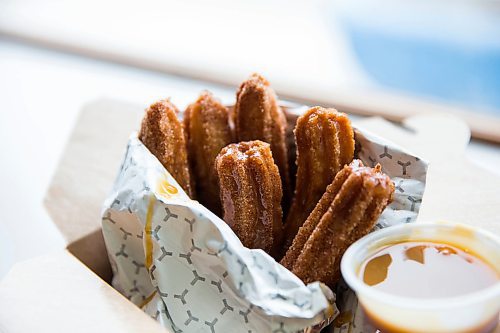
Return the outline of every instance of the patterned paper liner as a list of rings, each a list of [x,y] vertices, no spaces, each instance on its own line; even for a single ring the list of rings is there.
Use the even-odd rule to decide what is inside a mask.
[[[329,323],[339,313],[335,304],[335,296],[329,288],[319,283],[305,285],[294,275],[261,250],[253,250],[243,247],[238,238],[224,222],[196,201],[190,200],[177,183],[134,134],[130,138],[125,157],[112,190],[104,205],[102,223],[104,236],[113,272],[113,286],[152,317],[174,332],[295,332],[299,331],[314,332]],[[395,199],[382,215],[377,224],[377,228],[415,221],[424,190],[427,163],[391,143],[360,129],[356,129],[357,156],[367,165],[382,164],[382,170],[392,178],[396,186]],[[339,306],[343,312],[356,313],[357,302],[355,296],[346,291]],[[333,329],[337,332],[362,332],[355,315],[349,320]]]

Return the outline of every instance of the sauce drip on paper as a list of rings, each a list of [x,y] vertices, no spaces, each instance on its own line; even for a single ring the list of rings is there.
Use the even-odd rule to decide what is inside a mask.
[[[360,276],[366,284],[382,291],[401,296],[419,298],[435,298],[459,296],[486,288],[498,282],[499,276],[494,269],[477,257],[467,251],[451,245],[420,241],[418,242],[406,242],[390,245],[380,250],[369,258],[361,267]]]
[[[173,185],[169,183],[167,179],[166,178],[161,178],[157,185],[157,190],[158,194],[168,198],[178,193],[178,189]]]

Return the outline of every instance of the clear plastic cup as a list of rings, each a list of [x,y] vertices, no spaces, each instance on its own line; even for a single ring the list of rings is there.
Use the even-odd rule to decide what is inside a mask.
[[[466,225],[443,222],[413,223],[386,228],[369,234],[351,245],[344,255],[341,264],[341,270],[344,280],[355,292],[366,318],[372,326],[384,333],[394,332],[437,333],[460,333],[491,332],[498,326],[500,306],[500,282],[481,290],[454,297],[421,299],[399,296],[378,290],[364,283],[359,276],[361,265],[381,248],[392,244],[409,241],[428,241],[445,243],[469,250],[491,266],[500,276],[500,238],[492,233]]]

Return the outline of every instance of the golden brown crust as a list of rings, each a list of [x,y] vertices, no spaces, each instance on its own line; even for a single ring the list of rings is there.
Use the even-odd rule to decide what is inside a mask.
[[[276,95],[266,79],[257,74],[252,74],[250,78],[241,84],[237,94],[237,98],[234,113],[234,122],[237,141],[261,140],[270,144],[274,159],[279,169],[282,181],[283,190],[286,198],[289,197],[288,193],[290,192],[286,140],[285,141],[287,124],[285,115],[283,111],[279,106],[277,102]]]
[[[297,152],[297,171],[295,193],[285,224],[285,237],[284,246],[285,250],[290,246],[297,232],[321,198],[326,188],[333,180],[335,176],[344,166],[352,161],[354,153],[354,135],[350,121],[346,115],[333,109],[314,107],[298,118],[294,132],[296,140]]]
[[[326,191],[317,205],[304,224],[300,229],[291,246],[280,263],[290,270],[306,283],[320,281],[330,286],[336,283],[340,276],[340,260],[347,247],[355,241],[370,232],[382,212],[392,199],[394,185],[388,176],[382,173],[379,165],[375,168],[364,167],[359,160],[355,160],[338,173],[331,185],[328,186]]]
[[[154,155],[169,172],[190,197],[194,198],[194,188],[189,170],[186,144],[183,127],[177,116],[178,111],[176,107],[171,103],[169,99],[164,99],[153,104],[147,109],[143,118],[139,134],[139,138],[150,151]]]
[[[187,142],[189,159],[191,170],[195,178],[197,198],[200,202],[217,215],[220,215],[222,210],[219,195],[218,177],[215,168],[215,159],[223,147],[232,142],[232,137],[228,121],[228,109],[224,106],[208,92],[202,92],[196,102],[188,106],[184,115],[184,123],[187,135]]]
[[[224,212],[224,219],[240,239],[243,245],[249,248],[259,248],[274,256],[278,254],[282,237],[282,214],[281,205],[282,191],[278,168],[274,162],[269,143],[258,141],[242,142],[229,145],[222,149],[216,160],[216,169],[218,174],[220,186],[220,194]]]

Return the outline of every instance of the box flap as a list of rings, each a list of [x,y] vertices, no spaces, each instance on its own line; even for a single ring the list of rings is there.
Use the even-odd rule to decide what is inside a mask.
[[[470,162],[465,155],[465,150],[470,138],[470,132],[465,122],[452,115],[442,114],[409,117],[403,122],[402,126],[397,126],[379,118],[368,118],[356,123],[371,131],[398,144],[430,161],[425,192],[417,221],[430,221],[441,220],[468,224],[479,227],[500,235],[500,222],[498,218],[500,214],[500,180],[498,176]]]
[[[52,180],[44,203],[50,215],[65,238],[68,244],[99,229],[101,224],[100,215],[102,203],[109,192],[123,157],[128,138],[133,131],[138,129],[144,107],[111,100],[100,100],[88,104],[82,109],[72,134],[67,144],[61,160]]]
[[[5,333],[22,332],[138,332],[164,333],[169,331],[161,326],[83,265],[73,256],[68,251],[58,253],[19,263],[12,269],[0,284],[0,331]]]
[[[111,285],[112,273],[107,250],[104,241],[102,231],[99,229],[71,243],[67,246],[67,250],[101,278]]]

